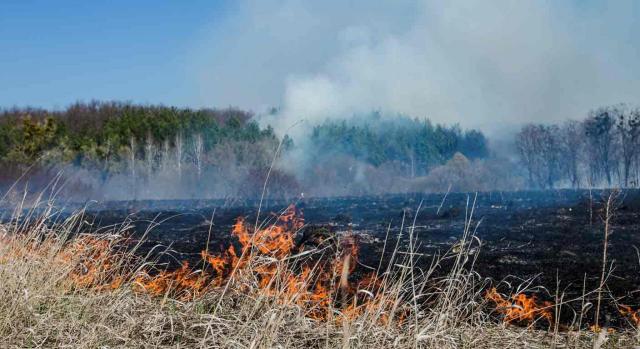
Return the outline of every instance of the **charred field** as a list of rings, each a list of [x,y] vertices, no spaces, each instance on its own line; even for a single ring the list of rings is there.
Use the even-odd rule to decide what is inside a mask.
[[[354,235],[360,247],[356,274],[374,270],[389,261],[392,245],[407,246],[411,229],[416,239],[415,249],[416,267],[428,266],[434,257],[455,249],[466,224],[471,224],[479,241],[479,253],[473,269],[487,281],[487,287],[493,286],[505,294],[527,293],[551,302],[561,296],[566,300],[576,299],[560,310],[562,323],[572,323],[580,310],[588,323],[593,323],[594,309],[583,304],[595,303],[603,263],[604,208],[607,192],[582,190],[560,190],[556,191],[484,193],[474,194],[452,193],[445,195],[391,195],[370,197],[318,198],[286,202],[266,201],[260,211],[260,221],[267,220],[289,204],[294,204],[304,215],[305,225],[296,235],[296,245],[300,246],[315,235],[332,236]],[[196,265],[201,259],[201,251],[222,252],[227,246],[239,244],[230,232],[239,216],[251,223],[256,221],[258,202],[250,201],[228,203],[222,200],[174,200],[170,201],[144,201],[108,202],[89,209],[88,213],[98,227],[119,224],[126,219],[132,222],[132,239],[145,238],[137,253],[152,256],[169,270],[178,268],[184,260]],[[603,322],[612,327],[629,327],[630,321],[618,311],[621,304],[636,308],[640,303],[640,268],[637,248],[640,244],[640,190],[626,190],[616,200],[610,230],[603,300]],[[440,268],[446,271],[446,258]]]

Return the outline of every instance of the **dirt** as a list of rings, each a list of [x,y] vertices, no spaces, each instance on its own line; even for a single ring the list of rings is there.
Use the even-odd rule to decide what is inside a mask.
[[[541,299],[555,300],[556,295],[563,295],[566,301],[598,287],[602,266],[604,230],[604,203],[609,193],[598,191],[559,191],[471,194],[421,195],[312,199],[294,202],[303,210],[308,229],[323,228],[333,234],[351,232],[361,237],[360,264],[378,266],[385,238],[394,243],[404,225],[400,246],[406,249],[409,230],[415,220],[415,234],[422,265],[430,263],[432,258],[456,247],[468,222],[481,242],[475,270],[505,293],[514,293],[527,280],[540,287],[526,292],[535,292]],[[147,253],[155,245],[155,252],[169,250],[171,257],[161,256],[161,260],[175,266],[181,260],[199,261],[199,253],[210,240],[209,251],[220,251],[231,242],[230,227],[240,215],[246,217],[248,222],[255,222],[257,202],[230,202],[218,201],[111,202],[95,208],[92,213],[101,225],[118,223],[128,216],[134,221],[134,237],[142,236],[152,221],[159,223],[146,234],[146,242],[140,252]],[[636,307],[640,305],[640,265],[636,247],[640,247],[640,191],[625,191],[617,198],[610,229],[607,269],[611,271],[606,283],[605,318],[611,326],[624,326],[626,321],[617,310],[616,302]],[[261,210],[260,223],[286,206],[288,202],[269,202]],[[581,301],[569,303],[563,312],[563,321],[569,323],[574,316],[572,309],[581,309]],[[587,318],[593,318],[592,308],[585,313]],[[593,294],[588,300],[596,301]]]

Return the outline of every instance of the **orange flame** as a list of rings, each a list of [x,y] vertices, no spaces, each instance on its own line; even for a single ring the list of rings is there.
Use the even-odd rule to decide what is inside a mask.
[[[357,282],[355,273],[358,263],[359,248],[356,235],[342,236],[335,246],[335,255],[331,258],[292,258],[293,251],[303,247],[295,244],[295,236],[304,225],[304,220],[300,212],[291,204],[277,219],[275,223],[265,228],[249,229],[243,218],[239,218],[233,226],[232,234],[237,238],[241,248],[238,253],[233,243],[219,254],[212,254],[205,250],[200,255],[204,263],[200,269],[193,268],[185,260],[178,269],[153,272],[147,268],[132,275],[127,253],[119,254],[112,241],[89,236],[78,236],[57,250],[54,239],[35,242],[31,244],[16,244],[16,250],[10,249],[0,255],[0,263],[6,263],[9,258],[28,258],[32,255],[45,255],[50,249],[56,249],[55,262],[65,266],[71,266],[67,280],[71,289],[102,290],[116,289],[128,284],[137,292],[159,297],[169,297],[183,301],[189,301],[199,298],[233,280],[235,275],[254,275],[258,291],[283,305],[298,305],[308,317],[319,320],[333,319],[339,322],[366,314],[374,314],[373,321],[402,323],[405,313],[397,303],[387,298],[380,292],[382,281],[373,273],[363,276]],[[250,291],[249,286],[242,289]],[[130,279],[132,283],[124,283]]]
[[[144,274],[136,279],[139,289],[154,295],[161,295],[169,293],[179,294],[181,299],[187,300],[199,297],[211,289],[222,285],[232,274],[233,270],[244,266],[254,248],[256,254],[282,259],[290,255],[294,245],[294,238],[295,231],[303,226],[303,219],[297,217],[295,207],[291,204],[273,226],[263,229],[258,229],[254,234],[250,233],[242,217],[238,218],[231,231],[238,239],[242,247],[241,256],[237,254],[232,244],[221,255],[213,255],[201,250],[201,257],[214,272],[210,273],[204,271],[194,272],[189,269],[188,263],[184,262],[181,268],[172,272],[162,272],[154,277]],[[276,272],[274,265],[266,264],[255,268],[259,278],[259,285],[261,289],[267,288]]]
[[[66,243],[61,242],[57,236],[51,235],[43,238],[30,240],[26,243],[18,236],[0,238],[0,243],[5,246],[0,257],[0,264],[5,264],[12,260],[46,258],[53,257],[51,262],[63,270],[68,270],[67,279],[62,281],[66,289],[117,289],[125,282],[125,276],[122,269],[122,265],[127,256],[119,255],[114,247],[114,241],[87,235],[78,236]],[[51,251],[56,251],[52,256]]]
[[[640,328],[640,309],[635,310],[628,306],[624,305],[620,305],[619,308],[620,313],[624,316],[628,317],[631,321],[635,327]]]
[[[294,205],[290,205],[278,218],[277,223],[269,227],[262,229],[258,229],[252,236],[246,226],[242,217],[238,218],[233,227],[232,233],[237,236],[244,250],[254,247],[261,253],[265,255],[269,255],[280,259],[289,256],[294,246],[294,235],[304,224],[303,218],[296,215],[296,209]]]
[[[146,275],[138,276],[135,281],[135,285],[141,290],[155,296],[160,296],[169,295],[174,296],[180,300],[190,300],[198,297],[204,294],[208,286],[207,279],[202,273],[195,272],[191,270],[187,262],[183,262],[180,268],[170,272],[164,271],[153,277]]]
[[[78,288],[115,289],[119,288],[123,283],[125,277],[118,268],[117,261],[121,260],[121,256],[117,255],[110,241],[90,236],[83,236],[77,238],[63,248],[56,257],[56,262],[63,264],[74,263],[75,267],[69,272],[69,277],[72,282],[73,287]]]
[[[235,267],[239,265],[240,260],[236,253],[233,245],[230,245],[226,251],[222,255],[216,256],[210,254],[206,251],[201,251],[201,258],[209,264],[216,273],[215,277],[212,281],[213,286],[220,286],[224,281],[228,277]]]
[[[498,293],[496,288],[492,288],[485,293],[485,298],[493,301],[496,305],[496,310],[504,315],[504,323],[531,323],[543,317],[551,325],[553,318],[550,308],[553,303],[545,301],[540,304],[537,301],[535,296],[530,296],[520,293],[511,297],[511,301],[505,299]]]
[[[386,309],[379,316],[380,321],[386,323],[394,316],[388,314],[398,305],[377,295],[381,282],[375,274],[367,275],[357,283],[351,283],[352,276],[356,268],[359,250],[356,235],[347,235],[341,239],[334,258],[317,264],[313,268],[303,263],[298,269],[295,262],[284,264],[276,263],[291,256],[295,246],[294,238],[297,231],[303,227],[304,221],[292,204],[277,219],[276,223],[267,228],[260,228],[251,233],[243,218],[238,218],[232,229],[232,234],[237,237],[242,249],[239,257],[232,245],[220,255],[212,255],[204,251],[200,255],[214,273],[193,273],[185,262],[179,270],[171,272],[162,272],[153,278],[146,275],[137,279],[141,291],[157,296],[169,293],[185,299],[191,299],[201,296],[213,288],[218,287],[230,278],[234,270],[242,269],[249,265],[249,259],[258,256],[269,257],[246,269],[256,275],[258,289],[265,294],[274,297],[277,302],[284,304],[295,304],[301,307],[309,317],[320,320],[329,319],[333,307],[342,308],[342,318],[352,318],[374,309]],[[397,311],[396,317],[400,322],[405,315],[403,311]],[[357,292],[366,288],[366,298]]]

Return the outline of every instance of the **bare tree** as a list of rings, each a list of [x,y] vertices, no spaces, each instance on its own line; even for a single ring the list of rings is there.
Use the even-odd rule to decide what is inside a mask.
[[[560,178],[561,150],[559,138],[559,128],[555,126],[536,125],[530,124],[523,127],[516,137],[516,146],[521,159],[528,173],[530,187],[549,188],[553,188],[555,184]]]
[[[136,173],[136,155],[137,147],[136,140],[134,135],[131,135],[129,141],[129,167],[131,172],[131,176],[135,181]]]
[[[183,150],[184,143],[183,140],[183,136],[181,131],[180,131],[176,133],[174,143],[176,164],[178,172],[178,176],[181,177],[182,172]]]
[[[132,189],[134,196],[134,198],[137,197],[137,189],[136,166],[136,158],[137,146],[135,136],[131,133],[129,141],[129,166],[131,173]]]
[[[616,126],[618,131],[621,160],[623,168],[624,187],[628,187],[632,168],[637,159],[640,145],[639,141],[640,137],[640,111],[636,109],[630,112],[623,112],[619,114]]]
[[[561,135],[560,139],[561,143],[563,159],[563,169],[573,188],[580,188],[580,165],[581,157],[584,147],[583,137],[584,133],[582,125],[579,121],[569,120],[564,123],[561,131]]]
[[[169,169],[170,163],[170,144],[168,139],[163,140],[163,146],[161,158],[161,162],[162,172],[167,173]]]
[[[152,135],[149,133],[147,133],[144,150],[145,150],[145,162],[147,174],[147,178],[151,178],[153,172],[156,152],[155,146]]]
[[[529,178],[529,186],[533,188],[552,188],[560,181],[565,180],[575,188],[586,182],[592,187],[604,184],[611,186],[616,179],[621,187],[638,186],[640,181],[640,108],[630,109],[623,104],[604,107],[590,112],[588,116],[583,122],[575,121],[566,121],[561,127],[554,125],[527,124],[516,136],[516,149]]]
[[[585,122],[585,132],[589,147],[588,151],[590,155],[589,164],[591,179],[591,183],[596,183],[604,176],[609,186],[612,182],[612,176],[615,166],[614,141],[615,123],[617,110],[615,108],[607,107],[591,112],[589,117]]]
[[[535,187],[539,164],[537,153],[537,138],[536,134],[537,130],[535,125],[530,124],[523,127],[520,132],[516,136],[516,147],[521,160],[527,172],[529,184],[530,187]]]
[[[198,133],[199,134],[194,135],[193,148],[194,160],[197,172],[198,180],[200,180],[202,172],[202,164],[204,149],[204,142],[202,134]]]
[[[542,186],[550,189],[554,187],[556,182],[560,179],[562,159],[561,158],[560,130],[558,126],[554,125],[547,126],[541,125],[539,127],[539,132],[541,139],[540,143],[541,149],[541,154],[543,166],[542,166],[544,177],[542,178],[545,182]]]

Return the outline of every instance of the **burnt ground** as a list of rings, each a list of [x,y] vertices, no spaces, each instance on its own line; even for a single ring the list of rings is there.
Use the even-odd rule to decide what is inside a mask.
[[[543,286],[536,291],[539,298],[551,300],[558,289],[568,299],[581,295],[585,281],[587,291],[597,288],[602,266],[604,192],[562,190],[542,192],[484,193],[477,195],[472,220],[477,225],[476,234],[482,243],[475,270],[505,293],[513,292],[524,279],[533,279],[533,285]],[[407,228],[416,216],[415,232],[422,263],[429,263],[433,256],[450,250],[462,236],[466,218],[473,204],[475,194],[413,195],[299,200],[296,206],[303,208],[305,220],[310,229],[325,228],[335,234],[351,231],[361,237],[360,263],[377,267],[387,230],[393,246],[399,233],[404,214]],[[181,260],[199,261],[199,251],[204,249],[211,228],[210,251],[218,251],[231,242],[231,226],[239,216],[247,217],[248,222],[255,221],[257,202],[193,201],[140,201],[136,202],[110,202],[94,208],[92,213],[101,225],[118,223],[128,216],[134,221],[134,236],[139,236],[148,228],[150,220],[159,223],[146,236],[147,241],[140,252],[146,253],[155,245],[169,246],[172,257],[161,257],[172,265]],[[614,301],[640,307],[640,267],[636,246],[640,248],[640,191],[628,190],[619,196],[612,222],[608,256],[613,270],[606,284],[610,292],[605,307],[605,315],[611,326],[623,326],[625,321],[617,311]],[[287,202],[267,202],[260,215],[264,218],[286,207]],[[404,230],[400,245],[405,249],[408,230]],[[563,316],[568,323],[573,314],[566,308]],[[570,305],[576,309],[580,309],[580,301]]]

